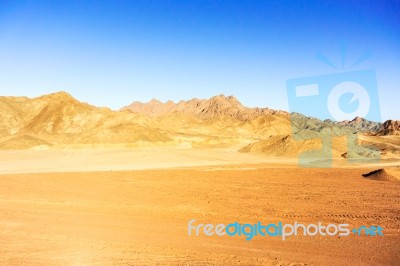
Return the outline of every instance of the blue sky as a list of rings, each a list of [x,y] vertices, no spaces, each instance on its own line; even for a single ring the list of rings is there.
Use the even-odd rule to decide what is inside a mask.
[[[117,109],[135,100],[147,101],[154,97],[163,101],[210,97],[218,94],[235,95],[244,105],[288,110],[286,83],[287,79],[337,73],[349,70],[352,63],[366,51],[372,51],[372,57],[351,70],[375,69],[383,119],[400,119],[399,98],[400,60],[400,3],[393,1],[248,1],[170,1],[166,0],[152,1],[0,1],[0,95],[18,95],[35,96],[62,90],[69,92],[78,99],[99,106],[106,106]],[[315,55],[320,52],[340,67],[335,69],[315,59]],[[345,64],[341,66],[341,46],[347,45]]]

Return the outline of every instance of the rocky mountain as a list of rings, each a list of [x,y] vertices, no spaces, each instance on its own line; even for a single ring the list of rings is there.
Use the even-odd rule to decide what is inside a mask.
[[[218,117],[225,116],[233,118],[241,121],[250,120],[263,115],[270,114],[287,114],[286,112],[273,110],[268,108],[248,108],[244,106],[233,96],[224,96],[223,94],[209,98],[211,99],[199,99],[195,98],[187,101],[181,101],[177,103],[170,101],[164,103],[154,99],[147,103],[135,102],[128,106],[122,108],[121,110],[128,110],[132,112],[142,113],[151,116],[161,116],[173,113],[182,113],[189,114],[201,119],[212,119]]]
[[[321,146],[321,137],[326,136],[336,137],[347,136],[357,136],[358,133],[372,130],[372,134],[365,134],[364,142],[373,144],[390,155],[397,156],[398,139],[383,139],[382,135],[396,135],[399,131],[399,121],[387,121],[383,125],[359,118],[349,121],[337,122],[325,121],[295,113],[290,113],[264,108],[246,108],[235,97],[220,95],[206,99],[194,99],[175,103],[171,101],[164,103],[154,99],[147,103],[135,102],[119,111],[96,107],[89,104],[80,102],[67,93],[60,92],[34,98],[20,97],[0,97],[0,149],[30,149],[98,147],[118,145],[122,147],[153,146],[168,145],[190,147],[234,147],[242,152],[254,152],[277,156],[294,156],[312,148],[317,149]],[[339,156],[345,153],[347,146],[344,139],[335,150],[335,154]]]
[[[223,94],[206,99],[199,99],[195,98],[188,101],[182,101],[175,103],[172,101],[163,102],[153,99],[147,103],[138,102],[134,102],[130,105],[122,108],[121,111],[129,111],[135,113],[139,113],[154,117],[164,116],[168,114],[179,113],[188,114],[200,119],[207,120],[224,116],[243,121],[247,121],[265,115],[275,115],[277,114],[289,116],[288,112],[275,110],[268,108],[248,108],[244,106],[233,96],[224,96]],[[323,121],[312,117],[305,117],[303,114],[293,113],[289,115],[293,125],[297,124],[302,130],[311,128],[318,131],[320,129],[333,126],[340,136],[343,130],[362,132],[377,132],[381,125],[381,123],[370,121],[363,118],[357,117],[350,121],[346,121],[335,122],[328,119]],[[307,125],[298,125],[301,120],[307,121]]]
[[[334,122],[328,119],[323,122],[326,122],[334,125],[341,126],[347,126],[351,127],[355,129],[359,132],[377,132],[381,125],[381,123],[377,122],[370,121],[360,117],[355,117],[352,121],[346,120],[338,122]]]
[[[377,136],[397,135],[400,135],[400,121],[398,120],[389,120],[385,122],[378,128],[378,129],[376,133]]]
[[[96,107],[89,104],[80,102],[64,91],[34,98],[20,97],[0,97],[0,149],[16,149],[62,147],[79,147],[113,145],[117,144],[130,147],[145,145],[182,145],[195,147],[211,146],[238,145],[267,137],[273,134],[281,134],[289,132],[289,122],[284,112],[276,112],[270,109],[252,108],[243,107],[237,99],[233,97],[218,96],[205,100],[194,99],[186,102],[182,101],[178,104],[164,103],[154,100],[146,104],[134,103],[136,112],[128,111],[113,111],[109,109]]]
[[[138,115],[130,114],[121,114],[106,108],[100,108],[84,103],[78,101],[66,92],[59,92],[34,98],[20,97],[0,97],[0,124],[1,128],[0,133],[0,148],[10,149],[15,148],[21,149],[42,146],[84,144],[112,143],[129,143],[136,140],[145,140],[152,141],[165,140],[169,139],[166,133],[162,132],[158,128],[149,127]]]

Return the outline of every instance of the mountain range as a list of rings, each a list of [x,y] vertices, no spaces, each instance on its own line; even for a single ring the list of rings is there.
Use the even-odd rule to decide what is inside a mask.
[[[287,112],[274,110],[267,108],[249,108],[245,107],[233,96],[226,97],[223,94],[209,98],[211,99],[199,99],[195,98],[188,101],[181,101],[177,103],[170,101],[163,103],[153,98],[149,103],[134,102],[130,105],[122,108],[121,110],[128,110],[133,112],[142,113],[151,116],[161,116],[173,113],[182,113],[189,114],[197,118],[205,120],[214,118],[220,116],[226,116],[237,120],[244,121],[250,120],[263,115],[287,114]]]
[[[344,135],[359,134],[362,142],[375,145],[389,156],[398,156],[399,134],[400,136],[399,121],[390,120],[383,123],[373,122],[358,117],[351,121],[334,122],[329,120],[323,121],[300,114],[274,110],[269,108],[246,108],[233,96],[218,95],[207,99],[193,99],[176,103],[169,101],[164,103],[154,99],[147,103],[135,102],[116,111],[80,102],[64,91],[34,98],[22,97],[0,97],[0,149],[38,149],[61,148],[102,147],[126,147],[171,145],[186,147],[237,147],[240,152],[257,152],[280,156],[292,156],[306,149],[321,146],[321,136],[328,134],[338,138]],[[338,154],[345,153],[345,146],[339,144]]]

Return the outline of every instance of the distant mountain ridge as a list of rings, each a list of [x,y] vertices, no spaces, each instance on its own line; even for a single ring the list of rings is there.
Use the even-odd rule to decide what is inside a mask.
[[[278,111],[268,108],[248,108],[244,106],[233,96],[226,96],[222,94],[221,95],[215,96],[208,99],[199,99],[195,98],[187,101],[180,101],[177,103],[170,101],[163,103],[155,99],[153,99],[147,103],[135,102],[128,106],[122,108],[121,110],[128,110],[133,112],[142,113],[151,116],[161,116],[177,112],[189,114],[201,119],[211,119],[217,116],[226,116],[240,120],[249,120],[265,114],[288,114],[284,111]]]
[[[334,125],[345,126],[349,126],[361,132],[377,132],[377,130],[381,127],[382,123],[370,121],[360,117],[357,117],[350,121],[349,120],[339,121],[332,121],[328,119],[323,121]]]
[[[156,99],[153,99],[146,103],[136,101],[129,105],[120,109],[123,111],[130,111],[156,117],[178,112],[181,113],[189,114],[201,119],[211,119],[217,116],[226,116],[243,121],[246,120],[250,120],[266,114],[277,114],[290,115],[287,111],[275,110],[268,108],[249,108],[244,106],[233,96],[226,96],[222,94],[208,99],[199,99],[195,98],[187,101],[179,101],[177,104],[172,101],[168,101],[164,103]],[[328,119],[321,121],[318,119],[311,117],[307,117],[307,119],[313,119],[319,124],[325,126],[331,125],[341,127],[350,127],[355,129],[360,132],[370,132],[374,134],[380,129],[382,123],[370,121],[360,117],[357,117],[350,121],[332,121]]]

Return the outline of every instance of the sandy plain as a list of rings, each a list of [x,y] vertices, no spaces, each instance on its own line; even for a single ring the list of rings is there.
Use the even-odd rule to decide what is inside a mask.
[[[273,159],[251,154],[239,154],[233,149],[172,149],[168,148],[148,149],[119,149],[34,151],[0,151],[0,265],[397,265],[400,259],[400,183],[377,181],[364,179],[361,175],[377,167],[339,167],[327,169],[298,168],[294,159]],[[188,222],[195,218],[197,223],[226,224],[237,221],[242,223],[275,222],[292,223],[296,221],[303,223],[348,223],[352,227],[364,225],[379,225],[384,228],[384,236],[378,237],[350,235],[346,237],[301,236],[291,237],[284,241],[277,237],[264,237],[258,236],[247,242],[244,237],[188,236]]]

